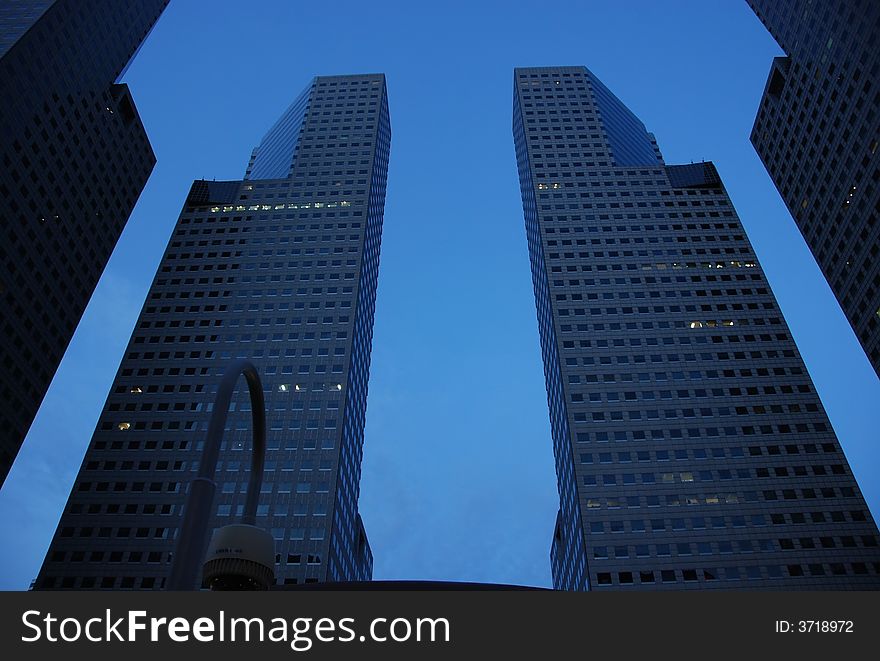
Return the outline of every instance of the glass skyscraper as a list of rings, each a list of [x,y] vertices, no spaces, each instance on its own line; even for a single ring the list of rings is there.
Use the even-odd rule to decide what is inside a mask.
[[[878,376],[880,372],[880,172],[880,4],[874,0],[814,0],[810,2],[749,0],[750,5],[787,55],[774,58],[750,138],[835,295]]]
[[[180,523],[186,485],[195,473],[217,384],[231,360],[248,357],[261,372],[267,403],[268,450],[257,524],[275,536],[277,582],[284,584],[371,579],[373,556],[357,509],[374,313],[390,141],[390,123],[384,75],[316,77],[254,149],[243,181],[194,181],[147,298],[38,579],[37,588],[114,589],[156,589],[163,588]],[[218,493],[212,528],[235,522],[242,511],[250,466],[250,401],[242,378],[229,417],[217,473]]]
[[[92,0],[21,0],[0,5],[0,196],[4,202],[0,218],[0,482],[1,486],[27,433],[86,306],[155,163],[155,157],[127,86],[118,80],[166,5],[168,0]]]
[[[584,66],[515,69],[513,127],[541,341],[561,506],[550,552],[554,586],[561,589],[880,589],[879,534],[750,243],[712,162],[666,166],[654,139],[637,117]]]

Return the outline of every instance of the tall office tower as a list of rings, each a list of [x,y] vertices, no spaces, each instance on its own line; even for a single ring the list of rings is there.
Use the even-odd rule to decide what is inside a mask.
[[[84,310],[156,161],[127,86],[118,82],[135,53],[165,7],[167,0],[114,1],[22,0],[0,6],[0,195],[4,204],[0,217],[0,466],[0,486],[5,480]]]
[[[158,589],[168,576],[188,481],[194,476],[218,383],[232,359],[249,358],[261,372],[267,405],[268,450],[257,524],[275,536],[277,581],[287,583],[371,579],[372,556],[357,508],[375,300],[390,141],[390,124],[384,75],[316,77],[269,131],[254,152],[243,181],[194,181],[140,316],[37,581],[37,588]],[[250,402],[244,380],[240,378],[217,469],[218,494],[212,528],[237,521],[243,507],[251,456]]]
[[[880,4],[874,0],[814,0],[810,2],[749,1],[750,5],[787,55],[774,58],[750,139],[812,252],[877,374],[880,375],[880,220],[880,56]]]
[[[637,117],[584,66],[516,69],[513,126],[535,295],[561,504],[550,555],[554,586],[563,589],[838,589],[880,587],[878,532],[763,273],[713,164],[665,165],[654,139]]]

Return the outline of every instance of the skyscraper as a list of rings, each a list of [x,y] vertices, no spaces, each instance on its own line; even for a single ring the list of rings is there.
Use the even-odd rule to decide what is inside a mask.
[[[878,532],[763,273],[712,162],[666,166],[653,137],[637,117],[584,66],[515,69],[513,127],[544,366],[561,505],[551,549],[553,582],[560,589],[847,589],[880,587]]]
[[[168,574],[187,484],[194,474],[217,385],[230,360],[248,357],[261,372],[266,396],[268,448],[257,523],[275,537],[277,581],[287,583],[371,579],[372,555],[357,508],[375,302],[390,141],[390,124],[384,75],[316,77],[269,131],[253,153],[243,181],[194,181],[141,313],[39,577],[37,588],[161,589]],[[233,522],[243,507],[250,462],[250,408],[247,390],[242,379],[228,421],[217,474],[218,494],[212,528]]]
[[[880,4],[872,0],[814,0],[810,2],[748,1],[753,9],[787,55],[774,58],[750,139],[781,195],[878,375],[880,371],[880,176]]]
[[[156,161],[127,86],[118,82],[135,53],[165,7],[167,0],[112,1],[25,0],[0,6],[0,195],[4,204],[0,220],[0,468],[0,485],[5,480],[84,310]]]

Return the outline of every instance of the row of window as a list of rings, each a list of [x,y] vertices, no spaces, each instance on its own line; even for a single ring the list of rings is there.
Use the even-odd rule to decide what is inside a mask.
[[[170,562],[170,555],[157,551],[146,552],[140,551],[131,551],[124,555],[123,551],[113,551],[109,552],[94,550],[87,553],[83,551],[54,551],[50,557],[50,561],[55,563],[72,562],[79,563],[83,562],[98,563],[110,562],[115,564],[125,561],[131,563],[142,563],[157,564],[163,562]]]
[[[64,563],[68,562],[77,563],[87,562],[92,563],[140,563],[157,564],[163,562],[163,555],[165,562],[170,562],[171,555],[156,551],[147,552],[131,551],[124,553],[120,551],[114,551],[108,552],[97,550],[86,553],[82,551],[54,551],[49,558],[52,563]],[[322,565],[322,556],[318,554],[289,553],[285,555],[283,565],[300,565],[304,562],[309,565]],[[275,564],[282,564],[282,554],[275,554]]]
[[[575,423],[619,421],[626,419],[631,421],[648,420],[675,420],[681,418],[687,419],[728,417],[734,415],[780,415],[784,413],[782,405],[773,405],[768,411],[764,406],[746,407],[735,407],[733,414],[729,407],[690,409],[666,409],[662,411],[653,409],[642,409],[618,411],[575,411],[572,416]],[[810,424],[806,423],[799,423],[793,427],[789,424],[780,424],[766,433],[784,434],[816,432],[821,433],[829,431],[826,422],[815,422]],[[791,407],[795,405],[788,405],[788,413],[798,413]]]
[[[847,512],[835,510],[826,512],[820,511],[806,512],[774,512],[769,515],[771,525],[810,525],[819,523],[824,524],[829,522],[838,523],[854,522],[861,523],[869,520],[865,512],[861,510],[856,510]],[[747,520],[745,515],[698,517],[692,517],[690,521],[694,530],[700,530],[709,527],[713,529],[744,528],[748,525],[766,526],[766,515],[757,513],[755,521]],[[646,531],[646,521],[642,519],[631,520],[589,521],[589,530],[590,534],[621,533],[629,532],[641,533]],[[862,536],[862,543],[866,546],[877,547],[877,541],[874,536]],[[655,527],[655,520],[651,518],[652,530],[656,531],[660,529]],[[625,523],[629,523],[629,531],[625,527]]]
[[[186,470],[186,463],[181,460],[169,461],[171,460],[159,460],[155,461],[143,460],[136,461],[132,460],[118,462],[116,461],[101,461],[91,460],[86,463],[84,470],[93,471],[103,470],[110,471],[165,471],[169,470],[180,471]]]
[[[704,270],[725,268],[726,262],[717,262],[646,263],[638,264],[629,263],[625,265],[627,271],[667,270],[687,269],[691,268]],[[750,279],[754,281],[764,281],[759,273],[743,274],[720,275],[721,281],[731,281],[732,276],[739,281]],[[590,272],[594,270],[593,264],[567,264],[565,272],[575,272],[579,271]],[[601,264],[595,266],[595,271],[624,271],[624,265],[616,263],[611,265]],[[729,262],[735,268],[757,268],[757,263],[752,260],[738,261]],[[562,273],[562,266],[551,266],[551,273]],[[696,254],[707,254],[705,250],[697,249]],[[686,282],[686,280],[680,280],[678,275],[675,282]]]
[[[124,443],[118,440],[111,441],[95,440],[92,445],[92,451],[133,451],[139,454],[145,451],[172,450],[184,451],[191,448],[188,440],[175,441],[171,440],[161,441],[161,449],[157,440],[132,440]],[[279,435],[269,433],[267,440],[267,450],[273,451],[280,450],[315,450],[319,448],[323,450],[332,450],[336,446],[333,437],[325,437],[321,439],[288,437],[282,439]],[[222,450],[240,450],[240,441],[229,439],[223,441]],[[239,462],[229,462],[228,469],[238,471],[241,467]],[[201,451],[204,443],[200,440],[193,445],[196,451]],[[102,423],[102,431],[108,431],[114,429],[112,422],[105,427]],[[250,411],[249,407],[243,405],[239,411]],[[222,469],[224,462],[220,462],[218,469]],[[272,465],[272,461],[267,461],[266,466]],[[282,465],[282,469],[288,469]]]
[[[759,303],[733,303],[729,305],[725,303],[703,304],[698,305],[641,306],[574,308],[557,308],[558,317],[575,317],[598,316],[621,314],[678,314],[684,311],[685,313],[740,312],[747,310],[767,310],[774,311],[779,310],[771,300]],[[780,318],[759,316],[735,319],[725,318],[694,322],[693,317],[678,322],[675,326],[693,329],[740,326],[782,325]],[[721,336],[713,336],[713,342],[722,344]],[[737,337],[731,334],[724,334],[726,338]],[[621,294],[621,300],[629,297]],[[728,338],[728,342],[737,342]],[[660,324],[658,328],[665,328]],[[667,321],[666,328],[670,327]]]
[[[257,262],[242,260],[235,266],[236,270],[250,271],[255,270],[286,269],[294,269],[302,267],[319,266],[342,266],[342,259],[336,259],[331,262],[305,262],[301,264],[295,261],[283,262]],[[300,251],[295,249],[290,251],[291,256],[302,254],[308,256],[321,255],[319,256],[340,255],[347,253],[359,253],[359,246],[349,246],[345,251],[342,247],[330,248],[314,249],[310,248]],[[353,266],[357,263],[355,259],[349,259],[345,261],[345,266]],[[241,282],[251,282],[251,278],[246,276],[241,278]],[[295,277],[288,277],[287,280],[293,280]],[[266,281],[259,278],[255,281]]]
[[[99,503],[90,503],[88,504],[76,502],[71,504],[68,510],[68,514],[76,515],[83,514],[100,514],[102,510],[111,515],[119,514],[128,515],[144,514],[149,515],[170,515],[175,512],[176,506],[172,504],[141,503],[143,504],[130,503],[123,505],[117,502],[103,504]]]
[[[617,299],[643,299],[707,297],[726,297],[741,300],[748,296],[768,296],[767,288],[717,289],[694,288],[694,284],[703,278],[699,276],[676,276],[676,283],[690,283],[689,287],[681,289],[661,290],[652,288],[641,291],[631,286],[641,284],[643,279],[638,277],[622,278],[614,278],[615,285],[627,286],[625,290],[598,292],[585,291],[584,287],[597,284],[595,278],[586,278],[582,280],[569,280],[569,286],[579,286],[578,294],[569,290],[565,293],[557,293],[554,297],[557,302],[574,301],[609,301]],[[703,321],[688,321],[683,327],[692,329],[707,327],[735,326],[734,320],[710,320]],[[656,284],[658,280],[652,276],[644,278],[645,284]],[[600,278],[600,285],[611,286],[611,278]],[[774,309],[771,302],[763,302],[763,309]],[[671,276],[661,277],[661,283],[671,283]],[[646,338],[646,344],[657,344],[656,338]],[[565,282],[555,279],[554,286],[563,287]],[[665,344],[673,344],[675,340],[667,338]],[[753,304],[749,309],[757,309],[757,304]],[[642,339],[633,337],[631,343]],[[744,309],[741,305],[732,309]]]
[[[779,403],[768,407],[762,406],[745,406],[710,408],[663,409],[662,413],[659,409],[626,409],[614,411],[583,411],[575,410],[573,416],[575,422],[604,422],[608,420],[623,420],[625,412],[627,420],[676,420],[680,418],[722,418],[737,415],[781,415],[785,413],[801,413],[800,404],[791,404],[785,407]],[[775,432],[781,434],[803,433],[811,431],[811,426],[806,423],[799,423],[807,426],[801,427],[784,424],[778,425]],[[828,426],[823,422],[812,423],[812,430],[818,432],[828,431]],[[601,402],[598,393],[590,393],[590,402]],[[572,402],[583,403],[584,399],[582,395],[572,395]]]
[[[784,375],[786,369],[792,374],[797,374],[793,370],[798,368],[788,368],[777,367],[772,369],[768,368],[744,368],[737,370],[730,369],[718,370],[690,371],[686,373],[682,371],[645,373],[635,373],[619,372],[599,374],[585,374],[580,376],[583,383],[624,383],[636,381],[648,382],[653,379],[660,382],[670,380],[676,381],[709,379],[747,377],[768,377],[772,371],[775,376]],[[797,387],[799,392],[811,392],[808,385],[802,383]],[[794,392],[791,385],[782,385],[779,389],[784,393]],[[782,351],[782,357],[795,358],[793,351]],[[573,328],[569,325],[561,325],[562,332],[570,332]],[[741,352],[735,352],[733,356],[737,359],[744,359],[745,355]],[[778,352],[767,352],[768,357],[779,358]],[[729,359],[729,355],[725,351],[723,359]],[[576,331],[581,332],[587,329],[578,327]],[[717,354],[720,360],[722,354]]]
[[[724,448],[679,448],[672,451],[665,449],[656,449],[656,444],[652,444],[655,449],[647,450],[591,453],[579,451],[578,455],[580,464],[585,465],[601,464],[600,465],[616,464],[665,462],[673,459],[677,461],[698,460],[705,460],[711,455],[711,459],[761,457],[766,449],[769,456],[780,455],[780,446],[748,446],[748,456],[745,448],[737,446]],[[841,464],[830,465],[827,469],[823,468],[824,464],[811,464],[815,475],[845,474]],[[681,430],[651,430],[650,435],[652,440],[663,439],[663,432],[678,431],[674,435],[670,433],[671,438],[682,438]],[[649,433],[643,430],[621,432],[621,434],[630,433],[637,440],[646,440]],[[836,446],[832,443],[823,443],[821,447],[828,448],[822,451],[836,454]],[[806,454],[815,453],[817,448],[816,444],[804,444]],[[767,466],[756,467],[757,477],[765,477],[762,471],[772,468]],[[699,436],[699,432],[688,436]],[[578,438],[579,445],[582,438]],[[793,447],[787,445],[782,447]]]
[[[260,288],[261,289],[239,289],[234,292],[235,298],[243,298],[276,297],[280,296],[285,297],[290,297],[294,295],[292,289]],[[354,273],[339,274],[329,274],[329,280],[339,280],[341,275],[346,280],[354,280]],[[266,276],[255,278],[255,282],[260,283],[267,282]],[[280,282],[279,276],[272,276],[271,282]],[[323,274],[319,274],[315,278],[317,281],[323,279]],[[305,323],[318,323],[313,319],[309,319]],[[339,323],[347,323],[348,319],[341,319]],[[325,318],[322,323],[333,323]],[[231,296],[233,292],[224,292],[227,296]],[[292,320],[292,323],[299,323],[299,320]],[[173,294],[165,297],[168,298],[174,298]],[[289,275],[288,280],[294,280]],[[308,279],[303,277],[301,280]],[[182,295],[181,298],[187,298]]]
[[[645,544],[614,546],[594,546],[592,556],[593,560],[604,560],[653,557],[661,557],[722,554],[727,555],[737,553],[746,554],[776,551],[777,547],[772,539],[757,539],[753,540],[727,540],[696,542],[684,542],[673,544]],[[829,535],[816,538],[810,537],[792,539],[786,538],[778,540],[778,550],[804,550],[846,548],[859,548],[857,538],[853,536],[843,536],[836,538]],[[871,538],[867,538],[868,543],[863,543],[863,548],[876,548],[876,540],[871,544]],[[797,540],[798,548],[794,547]]]
[[[687,219],[696,218],[703,219],[708,218],[735,217],[731,211],[718,212],[714,211],[708,212],[684,212],[680,214],[676,212],[656,212],[652,213],[646,212],[640,212],[587,214],[583,220],[590,222],[594,221],[650,219]],[[540,207],[543,216],[547,212],[567,209],[571,211],[582,209],[583,205],[576,203],[571,202],[564,204],[558,203],[553,205],[543,204]],[[613,203],[609,206],[597,205],[596,208],[603,209],[607,208],[618,209],[619,205]]]
[[[869,569],[875,573],[880,573],[877,563],[854,562],[850,563],[770,565],[766,566],[730,566],[721,568],[647,571],[616,573],[617,582],[612,582],[612,572],[600,572],[596,574],[596,586],[635,584],[636,576],[639,584],[654,584],[658,582],[658,573],[660,583],[693,582],[711,582],[719,580],[760,580],[805,577],[864,575],[869,573]]]
[[[789,336],[784,333],[752,335],[739,335],[728,333],[721,335],[691,334],[659,337],[640,334],[636,336],[627,332],[623,337],[614,337],[610,339],[581,339],[577,341],[577,348],[605,348],[630,346],[635,347],[646,346],[708,344],[710,337],[713,344],[744,342],[788,342]],[[712,320],[708,321],[681,321],[679,327],[690,328],[702,328],[729,327],[737,324],[734,320]],[[608,331],[635,330],[639,328],[638,322],[629,322],[625,324],[614,322],[607,325]],[[575,340],[563,340],[563,349],[575,349]],[[606,331],[605,323],[593,326],[593,330]],[[646,329],[654,328],[652,324],[641,328]]]
[[[85,481],[77,483],[77,491],[82,492],[121,492],[176,493],[180,493],[180,482],[172,481],[167,482],[159,481],[146,482],[142,481],[128,482],[121,481],[113,482],[96,482]]]
[[[633,429],[610,431],[579,431],[574,435],[578,445],[594,442],[604,444],[612,440],[616,442],[653,440],[663,440],[668,433],[670,439],[715,438],[725,436],[732,437],[738,444],[743,434],[741,427],[707,428],[698,428],[655,430]],[[726,449],[722,447],[708,448],[680,448],[673,451],[657,449],[652,452],[646,450],[636,452],[637,461],[666,461],[673,457],[677,460],[698,459],[731,457],[736,458],[745,456],[745,448],[737,446]],[[806,454],[835,453],[839,450],[834,443],[805,443],[801,445],[795,444],[758,446],[751,446],[747,448],[749,456],[760,456],[765,453],[770,456],[785,454],[790,455],[798,455],[802,451]],[[633,452],[617,452],[617,461],[622,462],[632,461]],[[609,453],[600,453],[600,463],[611,463],[612,459]],[[761,434],[772,434],[772,428],[764,429],[762,425]],[[749,427],[748,435],[754,435],[756,431],[754,427]]]
[[[654,400],[671,400],[680,401],[693,398],[697,399],[722,398],[726,401],[733,397],[759,397],[764,401],[772,401],[771,396],[779,394],[793,394],[795,385],[766,385],[761,387],[753,386],[746,387],[680,389],[674,390],[666,390],[612,391],[581,393],[572,393],[579,397],[571,401],[588,401],[594,403],[605,401],[611,403],[623,401]],[[805,410],[809,412],[818,412],[818,403],[810,402],[803,405]],[[156,392],[156,386],[151,386],[151,392]],[[572,365],[577,363],[570,363],[566,358],[566,365]],[[165,386],[172,389],[167,392],[173,392],[173,386]],[[801,404],[789,404],[789,406],[801,406]],[[651,376],[646,375],[646,382]]]
[[[169,528],[161,527],[154,528],[146,527],[133,527],[123,526],[114,528],[108,527],[96,527],[87,526],[76,528],[69,526],[62,526],[60,533],[60,537],[65,538],[75,537],[87,538],[91,537],[104,538],[138,538],[169,539]]]
[[[828,487],[820,490],[812,489],[797,490],[793,489],[757,491],[747,491],[740,493],[698,493],[654,495],[636,495],[616,497],[598,498],[587,497],[585,503],[587,510],[612,510],[624,508],[633,509],[658,507],[703,506],[701,505],[714,506],[728,504],[767,502],[781,500],[813,500],[821,493],[822,497],[838,498],[836,489]],[[751,519],[751,525],[758,526],[766,525],[766,518],[762,515],[753,515]]]
[[[702,223],[698,225],[693,223],[684,224],[637,225],[610,226],[606,225],[572,225],[564,226],[560,223],[581,223],[587,219],[593,219],[592,214],[585,218],[579,215],[561,216],[542,215],[541,222],[542,230],[546,234],[591,233],[613,233],[614,237],[600,239],[604,245],[610,245],[636,243],[669,243],[673,237],[679,236],[684,232],[706,231],[717,230],[723,231],[728,230],[743,231],[742,226],[737,223]],[[666,237],[659,233],[669,231],[676,233],[670,237]],[[626,236],[627,231],[635,234],[631,238]]]
[[[678,381],[703,379],[769,377],[771,373],[775,376],[783,376],[787,373],[793,375],[800,375],[802,368],[796,366],[787,368],[781,367],[751,369],[753,368],[695,371],[691,371],[686,374],[682,371],[645,373],[638,373],[620,372],[582,375],[582,382],[587,383],[613,383],[648,382],[652,380],[660,382],[671,380]],[[781,385],[780,391],[787,394],[793,392],[792,385]],[[798,387],[799,392],[811,392],[808,385],[802,384]],[[562,325],[562,332],[572,332],[572,326]],[[577,331],[582,332],[588,329],[578,327]]]
[[[747,352],[749,358],[755,359],[768,358],[795,358],[794,351],[785,349],[781,350],[772,349],[765,351],[733,352],[721,351],[715,353],[631,354],[601,355],[597,357],[593,355],[589,355],[578,357],[569,356],[565,357],[565,366],[570,367],[582,366],[621,364],[674,363],[745,359]],[[580,376],[572,374],[569,383],[580,383]],[[217,336],[211,336],[212,341],[216,341]],[[734,341],[729,344],[739,344]]]
[[[584,475],[582,481],[585,486],[615,486],[619,485],[688,483],[751,479],[755,478],[804,477],[808,476],[808,469],[811,474],[821,476],[836,474],[846,474],[842,465],[829,465],[814,465],[783,466],[771,467],[760,467],[753,470],[748,468],[689,471],[656,473],[652,472],[636,473],[605,473],[601,475]],[[823,497],[832,497],[834,493],[833,488],[821,489]],[[807,489],[813,493],[814,498],[816,489]],[[769,474],[772,469],[773,475]]]
[[[218,225],[218,227],[211,227],[189,230],[190,234],[200,232],[204,234],[217,233],[238,233],[239,227],[229,227],[228,223],[240,223],[247,220],[247,225],[241,228],[242,233],[276,233],[282,230],[286,232],[311,230],[354,229],[361,228],[361,222],[333,222],[321,224],[313,222],[309,224],[274,226],[268,227],[252,223],[254,216],[195,216],[191,217],[181,216],[175,230],[175,235],[184,235],[189,231],[181,227],[185,225]],[[326,218],[357,216],[363,216],[363,211],[351,211],[324,213],[320,212],[295,214],[289,213],[259,214],[259,221],[289,219]],[[289,208],[307,209],[316,208],[324,208],[330,204],[338,204],[342,206],[349,206],[351,202],[343,201],[337,202],[289,202],[284,204]],[[208,207],[201,213],[208,213]]]
[[[40,585],[41,589],[104,589],[109,590],[124,589],[133,589],[148,590],[164,588],[165,577],[139,577],[131,576],[119,577],[109,576],[99,577],[93,576],[75,577],[69,576],[59,577],[50,575],[42,579]],[[293,577],[276,577],[276,584],[297,584],[301,579]],[[315,577],[306,577],[302,583],[316,583],[320,580]],[[321,562],[315,562],[308,565],[319,565]]]
[[[172,352],[168,351],[162,351],[157,353],[152,351],[141,354],[140,352],[130,352],[126,355],[126,359],[133,360],[166,360],[201,359],[204,354],[200,351],[193,351],[189,352],[179,351]],[[208,367],[197,368],[193,367],[186,368],[169,368],[169,374],[173,375],[172,369],[178,369],[177,374],[182,374],[186,376],[205,375],[209,373]],[[208,359],[214,357],[214,351],[206,351],[203,356]]]

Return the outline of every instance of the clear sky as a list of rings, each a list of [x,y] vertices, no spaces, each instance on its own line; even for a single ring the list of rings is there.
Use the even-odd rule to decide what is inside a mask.
[[[549,548],[558,503],[540,351],[511,128],[514,66],[586,65],[654,131],[668,164],[714,160],[760,259],[872,511],[880,515],[880,482],[873,471],[880,463],[876,418],[880,384],[748,139],[772,57],[782,53],[743,0],[381,2],[172,1],[125,76],[159,160],[89,306],[0,497],[0,589],[25,589],[37,574],[149,286],[193,178],[241,179],[252,148],[313,75],[384,72],[387,76],[393,133],[378,291],[360,506],[375,559],[374,579],[462,580],[550,585]]]

